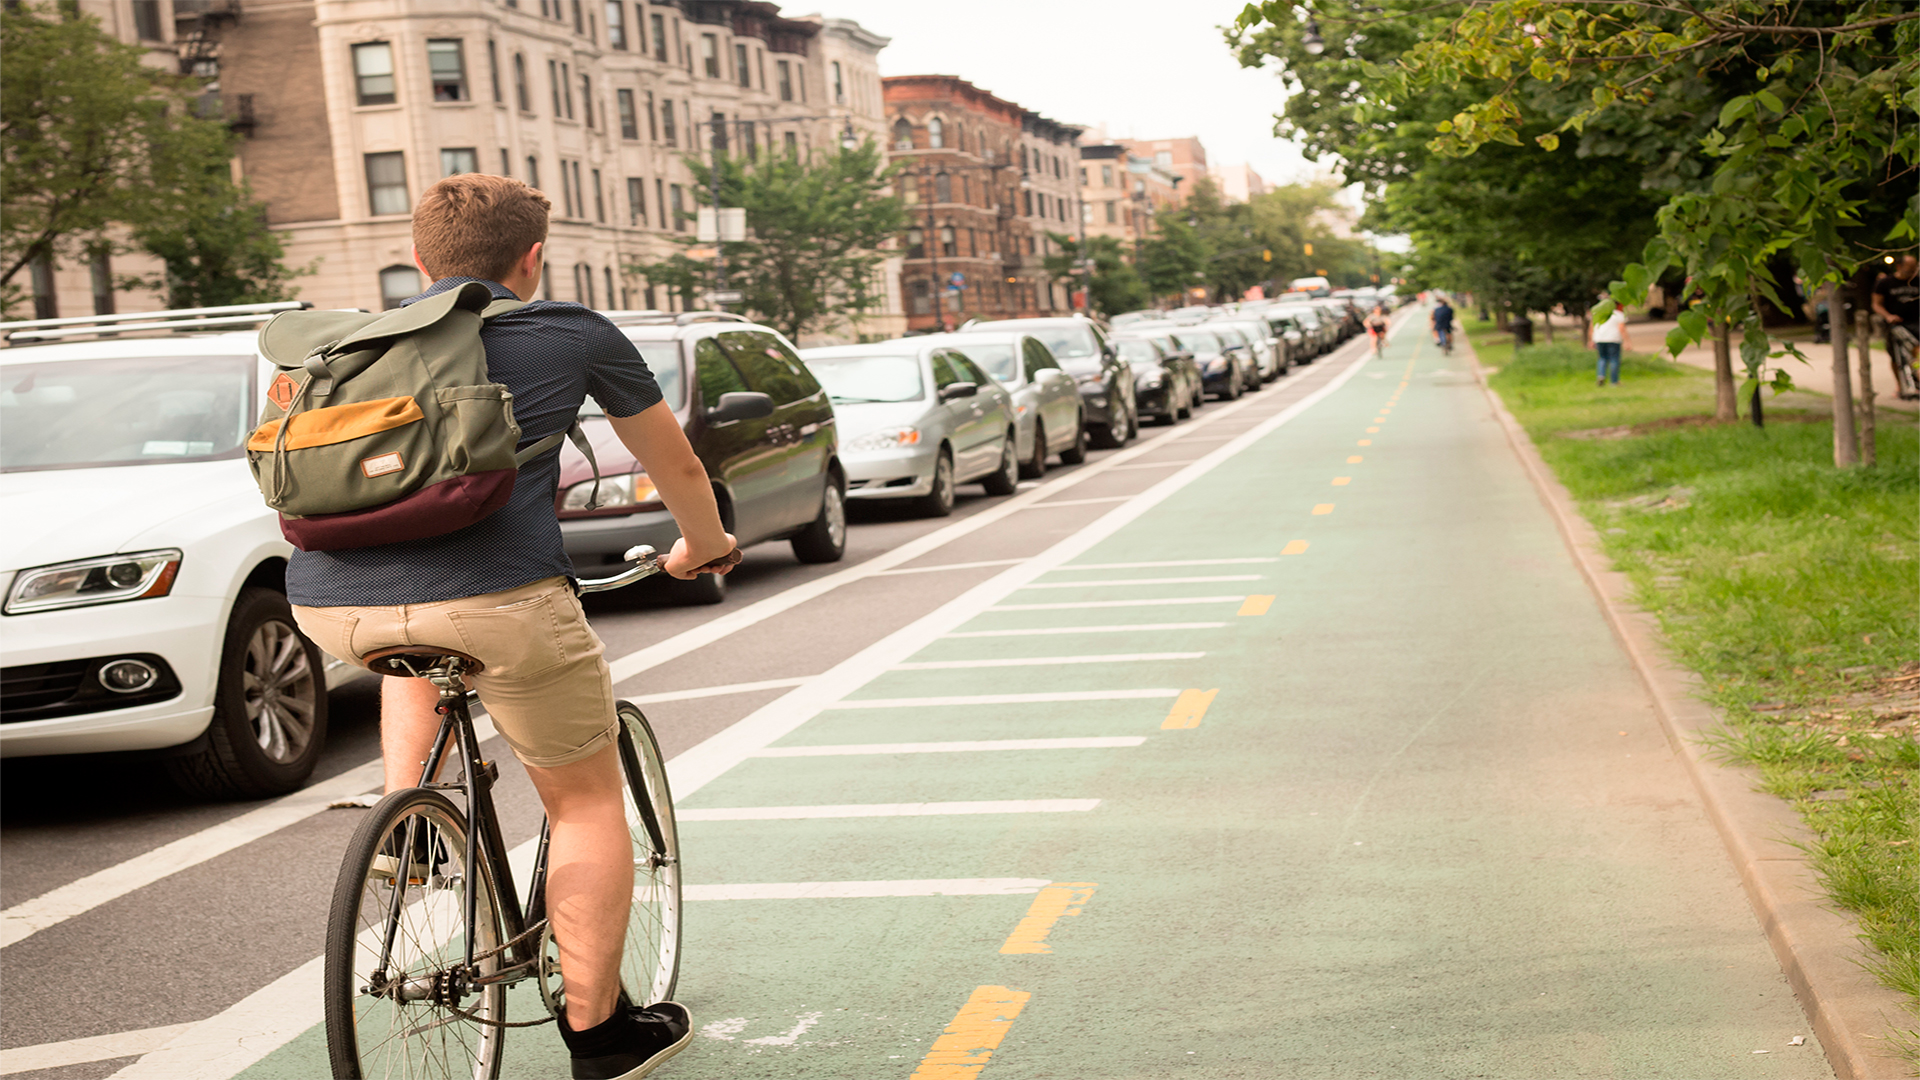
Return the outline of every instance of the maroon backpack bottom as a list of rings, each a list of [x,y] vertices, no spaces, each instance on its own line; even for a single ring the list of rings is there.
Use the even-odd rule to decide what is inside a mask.
[[[280,523],[284,537],[301,551],[332,551],[403,542],[449,533],[480,521],[505,505],[513,492],[517,469],[502,469],[463,475],[436,483],[387,504],[365,510],[300,517],[282,517]]]

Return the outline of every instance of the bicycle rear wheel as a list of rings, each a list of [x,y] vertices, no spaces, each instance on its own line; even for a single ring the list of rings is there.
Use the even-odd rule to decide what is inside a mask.
[[[468,935],[464,910],[466,822],[460,811],[439,792],[416,788],[394,792],[381,799],[356,831],[341,867],[330,912],[325,953],[324,1000],[328,1046],[334,1077],[344,1080],[398,1076],[491,1080],[499,1076],[504,1031],[461,1015],[456,1009],[500,1023],[506,1019],[506,987],[498,983],[476,990],[459,986]],[[482,862],[472,937],[476,954],[496,948],[502,941],[500,903],[494,880]],[[481,975],[498,972],[502,958],[493,956],[475,961]]]
[[[620,723],[618,742],[623,774],[624,804],[633,845],[634,889],[621,965],[621,983],[629,999],[640,1006],[672,998],[677,981],[680,953],[682,889],[677,832],[665,766],[656,741],[640,709],[623,701],[616,708]]]

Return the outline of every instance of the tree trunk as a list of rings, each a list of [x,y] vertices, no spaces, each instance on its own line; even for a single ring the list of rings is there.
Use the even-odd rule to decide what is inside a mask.
[[[1835,466],[1843,468],[1855,465],[1858,459],[1854,418],[1854,405],[1848,361],[1849,325],[1844,313],[1841,284],[1829,286],[1828,314],[1832,357],[1833,393],[1831,403],[1833,418],[1833,446]]]
[[[1856,313],[1855,337],[1858,342],[1859,392],[1856,398],[1859,410],[1860,465],[1870,468],[1877,466],[1877,449],[1875,441],[1876,420],[1871,361],[1872,357],[1869,314],[1863,309]]]
[[[1550,308],[1543,312],[1544,330],[1546,343],[1550,345],[1554,343],[1553,320],[1553,314]]]
[[[1733,372],[1730,324],[1724,316],[1714,316],[1712,331],[1716,399],[1715,418],[1717,422],[1734,422],[1738,420],[1737,403],[1737,386]]]

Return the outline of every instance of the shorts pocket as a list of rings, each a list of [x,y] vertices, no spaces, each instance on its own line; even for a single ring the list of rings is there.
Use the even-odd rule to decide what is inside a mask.
[[[334,657],[359,667],[360,654],[354,646],[353,637],[361,618],[351,609],[302,607],[295,606],[292,610],[298,629],[325,652]]]
[[[558,667],[568,660],[560,635],[560,614],[555,607],[555,594],[551,592],[503,607],[462,609],[448,612],[446,617],[459,636],[466,651],[483,662],[486,676],[510,679],[528,679]]]

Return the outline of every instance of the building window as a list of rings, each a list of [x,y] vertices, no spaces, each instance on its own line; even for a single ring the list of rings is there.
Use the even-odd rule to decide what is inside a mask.
[[[608,35],[608,43],[611,48],[624,51],[628,48],[625,18],[625,0],[608,0],[605,4],[605,19]]]
[[[649,16],[649,23],[653,44],[653,55],[656,60],[663,63],[668,61],[668,44],[665,32],[663,16],[656,13]]]
[[[1105,221],[1108,223],[1117,223],[1116,208],[1116,202],[1109,200],[1104,203],[1105,211]]]
[[[674,184],[669,187],[670,199],[670,214],[673,231],[678,232],[684,232],[686,225],[684,214],[685,210],[683,190],[680,184]]]
[[[892,127],[892,137],[893,149],[900,150],[908,150],[913,149],[912,126],[908,119],[900,117]]]
[[[571,172],[575,203],[579,217],[584,218],[586,214],[586,203],[582,181],[580,163],[576,161],[571,163]]]
[[[944,126],[938,117],[928,119],[927,126],[929,148],[942,148],[944,144]]]
[[[91,251],[89,262],[90,280],[93,303],[93,313],[97,315],[115,314],[115,299],[112,281],[110,253],[107,249],[101,248]]]
[[[788,131],[783,134],[785,152],[789,158],[797,158],[799,154],[799,147],[796,132]]]
[[[663,181],[656,179],[654,183],[655,189],[655,197],[654,204],[656,211],[661,214],[663,219],[661,223],[662,228],[669,226],[666,208],[667,204],[665,198]]]
[[[635,103],[633,91],[628,89],[618,89],[616,93],[616,101],[622,138],[636,140],[639,136]]]
[[[835,61],[831,63],[831,77],[835,104],[845,104],[845,92],[842,73],[842,68],[840,62]]]
[[[564,159],[559,162],[562,182],[562,217],[571,218],[575,216],[574,203],[570,169],[570,163]]]
[[[516,53],[513,58],[514,76],[517,103],[520,111],[530,113],[532,109],[524,54]]]
[[[643,179],[629,178],[626,185],[629,204],[629,225],[638,226],[647,224],[647,212],[645,202],[645,184]]]
[[[164,41],[158,3],[135,3],[133,7],[134,21],[137,36],[142,40],[151,41]],[[96,312],[96,314],[112,312]]]
[[[478,172],[477,151],[473,148],[453,148],[440,150],[442,175],[447,176]]]
[[[595,189],[594,198],[596,220],[602,223],[606,222],[605,204],[601,170],[597,169],[591,171]]]
[[[456,39],[428,40],[427,47],[433,100],[437,102],[468,101],[468,94],[462,41]]]
[[[408,213],[410,207],[402,152],[365,154],[365,167],[370,199],[370,212],[376,215]]]
[[[487,40],[487,50],[492,98],[495,103],[500,103],[504,100],[502,90],[498,60],[497,43],[492,39]]]
[[[804,70],[804,63],[796,62],[795,66],[796,72],[796,78],[799,83],[800,101],[804,104],[807,100],[807,93]]]
[[[391,46],[384,41],[353,45],[352,52],[359,105],[393,104],[396,100],[396,84]]]
[[[561,61],[559,84],[563,93],[564,113],[565,117],[571,120],[574,116],[574,102],[572,90],[570,64]]]
[[[591,77],[583,73],[580,78],[582,91],[582,111],[584,124],[589,128],[594,127],[593,110],[593,99]]]
[[[422,289],[419,272],[415,267],[394,265],[380,271],[379,278],[383,309],[389,310],[400,307],[404,301],[420,293]]]
[[[665,143],[669,146],[677,146],[677,137],[674,108],[670,99],[662,99],[660,114],[661,124]]]
[[[603,267],[603,277],[605,288],[605,295],[609,306],[613,306],[615,294],[614,282],[611,267]]]
[[[572,0],[571,5],[572,18],[574,29],[577,34],[586,34],[586,27],[583,16],[581,0]]]
[[[734,62],[737,80],[740,86],[751,89],[752,83],[752,76],[749,60],[748,46],[743,43],[735,43],[734,48]]]
[[[907,257],[916,259],[924,257],[924,233],[919,228],[913,228],[908,230],[906,234],[907,252]]]
[[[1103,165],[1101,168],[1101,182],[1103,187],[1112,187],[1114,177],[1112,165]]]
[[[950,226],[940,228],[940,243],[943,254],[949,256],[957,256],[957,243],[955,229]]]
[[[792,74],[792,65],[787,61],[781,60],[776,62],[776,74],[778,86],[778,94],[780,101],[793,101]]]
[[[1022,191],[1023,212],[1027,216],[1033,216],[1034,212],[1033,194],[1029,191]]]
[[[943,172],[936,175],[934,179],[934,202],[939,203],[952,203],[952,183],[950,174]]]
[[[701,39],[701,47],[705,74],[711,79],[722,79],[718,40],[715,34],[702,34]]]
[[[562,87],[558,62],[549,58],[548,63],[553,113],[556,118],[563,116],[563,108],[561,99]]]
[[[532,187],[538,189],[540,185],[538,162],[537,156],[528,155],[526,159],[527,173],[527,183]]]
[[[757,161],[757,139],[754,122],[744,120],[741,124],[741,140],[749,161]]]
[[[503,148],[500,151],[500,156],[501,164],[500,175],[504,177],[511,177],[511,155],[509,149]]]

